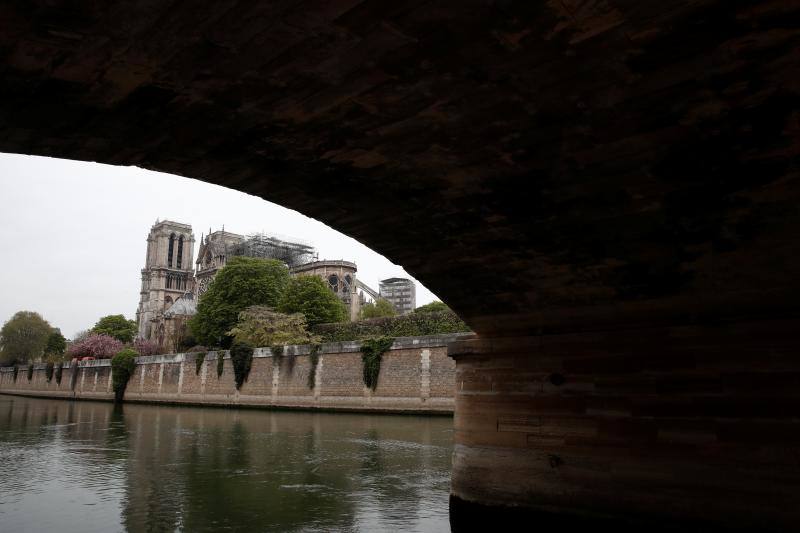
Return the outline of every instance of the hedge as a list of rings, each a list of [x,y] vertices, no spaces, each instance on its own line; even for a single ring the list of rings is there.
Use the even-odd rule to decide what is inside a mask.
[[[399,316],[369,319],[355,322],[348,322],[317,325],[311,328],[312,332],[320,336],[322,342],[337,342],[359,340],[380,337],[403,337],[432,335],[465,332],[470,331],[467,325],[452,311],[443,311],[428,313],[411,313]]]

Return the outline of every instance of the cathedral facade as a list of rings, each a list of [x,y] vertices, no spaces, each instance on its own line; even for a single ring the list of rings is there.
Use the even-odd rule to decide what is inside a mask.
[[[170,344],[174,344],[185,327],[185,317],[194,314],[194,300],[195,282],[193,264],[195,239],[190,225],[166,220],[156,222],[151,228],[147,238],[147,249],[145,265],[141,272],[140,300],[136,315],[138,330],[138,337],[158,342],[162,347],[174,349]],[[182,310],[181,316],[174,320],[177,310]],[[177,301],[178,308],[173,309]],[[183,323],[183,327],[177,323]]]
[[[291,276],[312,275],[322,278],[328,286],[347,306],[351,320],[356,320],[365,298],[357,289],[364,285],[356,280],[356,263],[338,260],[334,261],[319,260],[313,247],[305,243],[259,234],[247,237],[222,230],[201,237],[198,255],[193,269],[194,247],[195,240],[191,225],[166,220],[155,222],[148,236],[145,266],[141,272],[140,300],[136,315],[139,337],[157,342],[165,350],[177,352],[188,334],[187,320],[196,313],[196,305],[219,270],[224,267],[230,257],[241,256],[279,259],[286,264]]]

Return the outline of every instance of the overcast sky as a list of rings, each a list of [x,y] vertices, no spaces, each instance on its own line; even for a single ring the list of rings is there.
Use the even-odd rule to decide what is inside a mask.
[[[192,225],[196,240],[194,261],[199,248],[200,234],[223,228],[236,233],[272,232],[308,241],[318,249],[320,259],[343,259],[356,262],[360,279],[377,290],[379,280],[394,276],[410,277],[402,268],[358,242],[311,218],[253,196],[195,180],[136,168],[0,153],[0,249],[2,253],[0,284],[0,322],[4,322],[19,310],[37,311],[69,339],[78,331],[90,328],[101,316],[118,313],[134,319],[139,297],[140,271],[144,265],[147,234],[157,219],[167,219]],[[437,298],[417,281],[417,306]]]

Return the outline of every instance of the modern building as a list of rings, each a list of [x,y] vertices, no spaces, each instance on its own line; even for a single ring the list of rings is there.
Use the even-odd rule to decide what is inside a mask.
[[[380,297],[389,301],[394,307],[398,314],[406,314],[412,312],[416,307],[416,291],[414,282],[406,278],[390,278],[381,281],[379,284],[379,291]]]

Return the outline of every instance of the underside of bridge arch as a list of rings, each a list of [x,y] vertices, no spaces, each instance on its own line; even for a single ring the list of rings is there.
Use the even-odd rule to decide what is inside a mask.
[[[452,516],[455,527],[487,520],[498,510],[556,525],[604,519],[626,524],[782,529],[800,524],[798,304],[800,264],[798,154],[800,150],[800,5],[791,1],[665,1],[587,0],[470,2],[349,0],[284,2],[54,1],[0,4],[0,151],[139,166],[209,181],[266,198],[327,223],[396,261],[458,311],[479,335],[450,348],[458,367]]]

